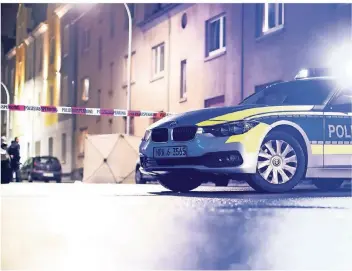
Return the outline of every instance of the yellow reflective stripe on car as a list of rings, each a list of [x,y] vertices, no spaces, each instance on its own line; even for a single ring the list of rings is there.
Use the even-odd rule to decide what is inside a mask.
[[[332,155],[337,154],[335,155],[344,154],[348,154],[352,155],[352,145],[331,144],[325,144],[327,145],[319,144],[311,144],[311,148],[313,156],[314,155],[324,155],[322,154],[328,155]]]
[[[275,112],[288,111],[287,114],[289,114],[289,111],[307,111],[311,110],[314,106],[272,106],[270,107],[265,107],[253,108],[230,113],[223,115],[198,123],[197,126],[210,126],[212,125],[225,123],[231,121],[236,121],[244,119],[254,115],[266,113]]]
[[[330,144],[326,144],[328,145],[324,145],[324,154],[344,154],[348,154],[352,155],[352,145],[344,145]]]
[[[226,142],[227,143],[233,143],[238,142],[242,144],[245,150],[245,152],[258,152],[261,144],[264,138],[270,129],[270,125],[268,125],[264,123],[261,123],[256,126],[244,134],[230,136]]]
[[[311,144],[311,151],[313,155],[323,155],[324,151],[323,147],[324,148],[325,147],[321,144]]]

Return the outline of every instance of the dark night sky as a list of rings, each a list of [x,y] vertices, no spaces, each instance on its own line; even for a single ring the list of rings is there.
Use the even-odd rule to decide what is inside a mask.
[[[15,40],[13,39],[8,39],[9,36],[15,38],[16,17],[17,13],[18,4],[1,4],[1,41],[3,48],[4,46],[4,51],[5,55],[14,45],[15,47]]]
[[[13,31],[15,30],[16,19],[18,4],[1,4],[1,33],[2,37],[3,35],[7,36],[9,35],[13,35]]]

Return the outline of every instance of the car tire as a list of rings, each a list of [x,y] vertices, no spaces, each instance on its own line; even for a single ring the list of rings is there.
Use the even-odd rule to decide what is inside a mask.
[[[195,178],[184,175],[177,174],[173,174],[171,175],[164,176],[159,178],[159,183],[165,188],[174,192],[178,192],[185,193],[195,189],[201,185],[203,181],[199,178]]]
[[[248,184],[254,189],[259,192],[278,193],[282,193],[290,191],[298,184],[305,175],[307,160],[301,145],[300,144],[297,139],[286,133],[280,131],[276,131],[269,134],[263,141],[258,154],[257,169],[256,174],[249,175]]]
[[[33,179],[31,174],[29,172],[27,179],[28,182],[33,182]]]
[[[330,191],[339,189],[344,181],[345,180],[337,179],[314,179],[312,183],[319,189],[323,191]]]
[[[137,168],[136,166],[135,175],[135,183],[138,184],[146,184],[146,180],[143,178],[143,174],[141,173],[139,169],[140,169],[139,165]]]
[[[56,183],[61,183],[62,182],[61,178],[60,178],[56,180]]]
[[[227,187],[230,181],[230,179],[225,177],[219,177],[215,182],[215,186],[220,187]]]

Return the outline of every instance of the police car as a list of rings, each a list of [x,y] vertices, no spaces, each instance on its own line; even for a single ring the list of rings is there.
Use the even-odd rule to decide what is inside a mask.
[[[159,174],[159,182],[168,189],[177,192],[185,192],[195,189],[205,181],[225,183],[230,179],[246,180],[251,187],[260,192],[288,192],[304,179],[311,179],[317,188],[327,190],[338,189],[344,180],[351,179],[352,173],[352,88],[339,84],[335,78],[324,76],[312,76],[306,70],[291,81],[274,84],[248,97],[239,106],[203,109],[170,116],[155,123],[147,129],[139,148],[141,165],[140,170],[145,174]]]

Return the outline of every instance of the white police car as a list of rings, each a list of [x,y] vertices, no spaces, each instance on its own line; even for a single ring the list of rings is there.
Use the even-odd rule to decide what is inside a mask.
[[[248,97],[239,106],[203,109],[170,116],[155,123],[147,129],[139,149],[141,165],[140,170],[145,174],[151,173],[159,175],[158,180],[165,187],[173,191],[184,192],[196,189],[203,181],[222,182],[227,179],[245,179],[255,190],[265,192],[285,192],[291,190],[303,179],[312,179],[314,184],[320,189],[335,189],[352,176],[352,87],[341,87],[333,77],[309,77],[272,85]]]

